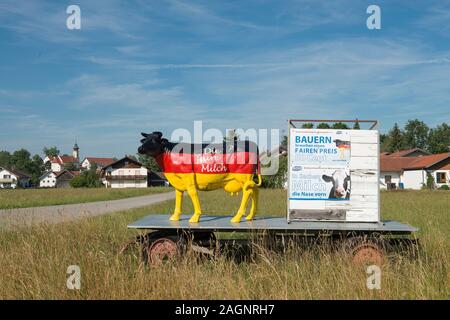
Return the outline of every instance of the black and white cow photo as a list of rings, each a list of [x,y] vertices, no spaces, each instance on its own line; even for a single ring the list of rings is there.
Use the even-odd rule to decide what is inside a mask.
[[[347,170],[339,169],[334,171],[332,175],[322,175],[322,179],[326,182],[332,183],[332,187],[329,194],[329,199],[349,199],[351,191],[351,184],[350,175],[345,171]]]

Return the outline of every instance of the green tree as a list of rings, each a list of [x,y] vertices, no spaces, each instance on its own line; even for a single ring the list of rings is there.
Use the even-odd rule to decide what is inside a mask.
[[[50,158],[56,156],[60,154],[60,150],[55,146],[47,148],[48,147],[44,146],[43,151],[44,154]]]
[[[301,127],[302,128],[309,129],[314,128],[314,124],[312,123],[303,123]]]
[[[155,159],[152,157],[151,156],[138,154],[138,161],[148,168],[153,172],[158,172],[162,171],[160,167],[157,163]]]
[[[32,185],[38,185],[39,181],[39,179],[45,170],[44,164],[42,158],[38,155],[37,154],[33,156],[29,165],[28,171],[31,176],[31,181]]]
[[[419,121],[417,118],[413,120],[409,120],[405,126],[404,133],[404,140],[406,148],[416,148],[427,149],[428,147],[429,128],[423,121]]]
[[[429,133],[428,142],[428,146],[427,150],[432,153],[442,153],[450,151],[450,127],[447,123],[443,123],[440,125],[436,126],[436,128],[431,129]]]
[[[95,188],[103,186],[100,180],[100,176],[95,172],[95,170],[90,169],[92,170],[87,170],[82,172],[78,175],[71,179],[69,183],[73,188]]]
[[[360,130],[360,125],[358,119],[356,119],[356,121],[353,126],[353,129],[356,130]]]
[[[75,163],[71,162],[68,162],[64,164],[65,171],[66,170],[70,171],[74,171],[78,170],[77,165],[76,167]]]
[[[393,128],[389,131],[387,138],[386,147],[386,151],[391,152],[396,152],[405,148],[404,137],[404,135],[402,131],[399,127],[397,123],[395,123]]]
[[[267,176],[263,176],[263,178],[262,187],[267,188],[283,188],[287,179],[287,157],[285,156],[281,156],[278,158],[279,162],[279,167],[277,173],[274,175]]]
[[[331,128],[329,124],[327,123],[319,123],[317,126],[318,129],[329,129]]]
[[[11,157],[12,167],[20,171],[27,171],[28,168],[31,160],[30,158],[31,154],[26,150],[24,148],[14,151]]]
[[[349,129],[349,128],[345,123],[339,122],[337,122],[333,124],[332,127],[334,129]]]
[[[11,165],[11,154],[7,151],[0,151],[0,167],[10,167]]]

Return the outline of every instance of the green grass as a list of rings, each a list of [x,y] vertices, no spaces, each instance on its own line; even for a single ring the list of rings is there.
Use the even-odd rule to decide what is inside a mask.
[[[161,192],[172,191],[172,188],[158,187],[152,187],[148,188],[126,188],[122,189],[90,188],[46,189],[0,189],[0,209],[20,208],[67,204],[81,203],[98,201],[119,199],[131,197],[140,196]]]
[[[450,192],[440,191],[382,192],[382,219],[396,219],[421,228],[419,234],[423,246],[415,259],[407,255],[394,254],[381,265],[382,275],[381,290],[367,290],[365,269],[351,264],[350,257],[340,251],[333,252],[317,245],[305,250],[290,245],[283,255],[260,248],[254,259],[241,263],[221,257],[214,261],[201,261],[188,257],[175,263],[158,266],[147,266],[142,263],[138,251],[134,250],[122,255],[118,254],[119,247],[138,231],[126,229],[127,224],[150,213],[170,213],[174,207],[172,201],[144,208],[57,225],[43,225],[25,229],[0,233],[0,299],[22,298],[41,299],[210,299],[423,299],[450,299],[450,279],[449,275],[450,253]],[[204,213],[232,215],[236,210],[241,197],[231,197],[223,192],[210,192],[200,194]],[[285,190],[261,190],[260,211],[265,215],[285,215]],[[74,264],[79,265],[82,273],[81,290],[72,291],[66,288],[67,267]],[[186,212],[193,212],[190,203],[186,200]]]

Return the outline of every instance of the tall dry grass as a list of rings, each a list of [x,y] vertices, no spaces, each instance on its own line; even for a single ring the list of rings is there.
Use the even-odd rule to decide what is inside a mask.
[[[83,220],[78,222],[42,226],[0,233],[0,299],[20,298],[46,299],[264,299],[448,299],[450,295],[449,262],[450,192],[407,192],[382,193],[383,218],[400,220],[422,228],[419,234],[422,244],[422,249],[417,257],[395,254],[383,263],[381,290],[368,290],[366,286],[367,275],[364,268],[352,265],[348,256],[342,251],[333,251],[325,246],[313,246],[306,250],[289,244],[284,253],[270,251],[257,245],[250,260],[239,263],[222,255],[217,260],[200,260],[189,254],[185,259],[157,267],[143,264],[138,250],[133,250],[123,255],[117,255],[121,244],[137,233],[126,229],[127,224],[147,214],[170,212],[174,203],[168,202],[150,207]],[[231,215],[236,210],[239,201],[238,197],[230,198],[220,191],[201,194],[202,205],[205,213]],[[261,190],[261,211],[269,215],[284,214],[285,204],[285,194],[283,190]],[[81,267],[81,290],[70,290],[66,289],[67,267],[75,264]],[[186,211],[192,211],[191,205],[187,204]]]

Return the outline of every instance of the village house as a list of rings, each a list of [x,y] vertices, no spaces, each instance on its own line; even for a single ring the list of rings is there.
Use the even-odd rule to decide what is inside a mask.
[[[0,167],[0,188],[7,189],[5,188],[10,188],[14,189],[18,187],[19,186],[23,188],[31,187],[30,186],[30,176],[24,173],[14,169],[9,169]]]
[[[51,157],[46,156],[43,160],[44,164],[50,163],[50,171],[56,172],[60,172],[65,170],[69,165],[74,167],[72,168],[77,169],[81,168],[80,167],[79,158],[79,148],[77,144],[76,142],[73,148],[72,156],[66,155],[59,156],[61,155],[59,155]]]
[[[126,156],[121,159],[111,163],[105,166],[102,170],[102,181],[104,185],[108,188],[146,188],[149,184],[149,174],[150,170],[139,162],[130,157]]]
[[[97,168],[97,170],[101,170],[102,169],[109,164],[115,161],[115,159],[113,158],[108,158],[90,157],[86,157],[81,163],[81,168],[85,170],[90,170],[93,165],[95,164]]]
[[[380,157],[380,188],[385,189],[421,189],[427,182],[427,177],[429,173],[434,181],[435,187],[439,188],[444,185],[450,186],[450,152],[437,154],[432,154],[417,148],[415,149],[404,150],[393,153],[383,153]]]
[[[65,170],[58,172],[48,171],[43,174],[39,179],[39,187],[44,188],[69,188],[70,186],[70,180],[74,177],[79,174],[79,171],[72,171]]]

